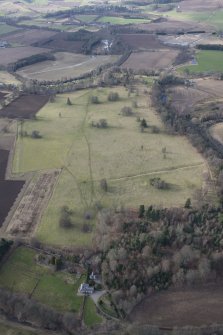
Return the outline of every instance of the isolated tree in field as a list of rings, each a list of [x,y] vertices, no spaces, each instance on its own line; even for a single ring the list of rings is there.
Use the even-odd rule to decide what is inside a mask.
[[[144,128],[148,128],[148,126],[146,120],[143,118],[140,123],[140,126]]]
[[[72,103],[69,97],[67,99],[67,105],[71,106],[72,104]]]
[[[102,179],[100,182],[100,186],[103,191],[106,192],[108,191],[108,185],[106,179]]]
[[[184,207],[187,208],[191,208],[191,200],[192,199],[188,198],[185,203]]]
[[[124,116],[132,116],[133,114],[132,108],[127,106],[124,106],[121,110],[121,114]]]
[[[98,96],[92,96],[91,99],[91,103],[94,104],[99,104],[99,101]]]
[[[139,218],[143,218],[144,216],[145,210],[145,206],[144,205],[140,205],[139,210]]]
[[[54,103],[55,101],[55,95],[53,94],[52,95],[51,94],[49,99],[50,103]]]
[[[110,92],[108,96],[108,101],[115,102],[113,101],[118,101],[119,99],[119,94],[116,92]]]
[[[136,102],[135,99],[132,103],[132,107],[134,108],[138,108],[137,100]]]
[[[65,228],[70,228],[72,226],[71,215],[72,213],[67,206],[63,206],[61,209],[60,214],[59,223],[60,227]]]
[[[35,130],[33,130],[31,136],[33,139],[38,139],[42,138],[42,136],[39,131]]]

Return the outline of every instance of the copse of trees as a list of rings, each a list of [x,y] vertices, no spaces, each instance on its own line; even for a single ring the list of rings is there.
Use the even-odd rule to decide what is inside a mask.
[[[54,331],[63,332],[74,335],[79,331],[81,327],[81,323],[76,313],[66,313],[62,314],[57,312],[51,308],[37,302],[23,295],[14,293],[0,288],[0,311],[10,318],[17,320],[17,321],[27,323],[34,327],[41,328]]]
[[[66,228],[71,228],[72,224],[72,222],[71,218],[72,212],[67,206],[63,206],[60,210],[60,214],[59,223],[60,227],[63,228],[68,229]]]
[[[49,53],[47,54],[43,54],[33,55],[29,57],[19,60],[17,62],[9,64],[8,66],[8,70],[14,72],[23,67],[48,60],[55,60],[55,56],[53,54]]]
[[[13,243],[12,241],[4,239],[3,237],[0,241],[0,262],[3,257],[9,250]]]
[[[222,275],[223,254],[222,250],[223,242],[223,221],[220,208],[206,205],[199,209],[192,208],[191,204],[185,208],[173,208],[169,209],[140,205],[138,218],[129,210],[114,211],[105,209],[100,212],[96,232],[95,241],[101,254],[101,264],[103,283],[112,293],[112,297],[116,305],[121,312],[127,313],[150,292],[162,290],[170,286],[179,287],[186,285],[191,286],[218,278]]]
[[[124,106],[121,110],[121,115],[126,116],[132,116],[133,115],[133,111],[131,107],[127,106]]]

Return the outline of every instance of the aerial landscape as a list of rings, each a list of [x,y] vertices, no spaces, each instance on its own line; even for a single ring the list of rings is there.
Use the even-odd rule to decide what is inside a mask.
[[[0,0],[0,335],[223,335],[223,0]]]

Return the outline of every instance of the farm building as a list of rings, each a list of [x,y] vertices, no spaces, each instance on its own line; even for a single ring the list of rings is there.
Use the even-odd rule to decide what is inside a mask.
[[[93,294],[94,290],[94,288],[89,286],[90,285],[86,283],[82,283],[79,288],[78,292],[82,294],[89,295]]]

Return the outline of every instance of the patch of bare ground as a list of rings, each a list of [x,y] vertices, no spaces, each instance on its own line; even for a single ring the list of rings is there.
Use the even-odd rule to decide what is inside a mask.
[[[36,29],[29,29],[31,30],[27,30],[20,32],[16,32],[5,37],[4,40],[8,41],[10,43],[16,43],[24,45],[31,45],[35,43],[42,41],[40,40],[45,40],[52,37],[52,36],[56,35],[56,32],[46,30]]]
[[[139,52],[132,53],[128,59],[126,60],[122,66],[124,68],[131,68],[135,70],[147,69],[150,70],[159,69],[163,69],[168,67],[172,65],[177,56],[179,52],[179,51],[171,49],[166,49],[168,50],[151,51]]]
[[[46,172],[41,174],[38,178],[31,181],[18,205],[13,214],[10,220],[6,230],[8,234],[15,235],[20,235],[25,234],[26,237],[28,233],[32,233],[35,228],[42,213],[51,195],[59,174],[59,171],[55,170],[55,171]]]
[[[18,60],[29,57],[34,55],[41,54],[48,52],[49,50],[42,48],[41,48],[29,46],[27,47],[23,47],[5,48],[1,48],[0,51],[0,64],[4,66],[6,66],[10,64],[11,63],[17,62]]]
[[[216,323],[223,323],[223,316],[222,312],[223,308],[223,292],[222,283],[220,284],[211,284],[194,288],[186,288],[179,290],[170,290],[158,293],[145,299],[142,303],[135,308],[129,317],[130,321],[145,324],[151,324],[163,327],[172,327],[176,326],[180,327],[187,326],[195,326],[208,325]]]
[[[0,111],[0,117],[5,117],[14,119],[23,118],[29,119],[34,117],[37,112],[48,102],[49,98],[49,96],[43,95],[23,95],[13,101],[2,109]]]
[[[155,35],[151,34],[120,34],[119,37],[121,40],[131,48],[134,50],[143,49],[157,49],[164,48],[164,46]]]

